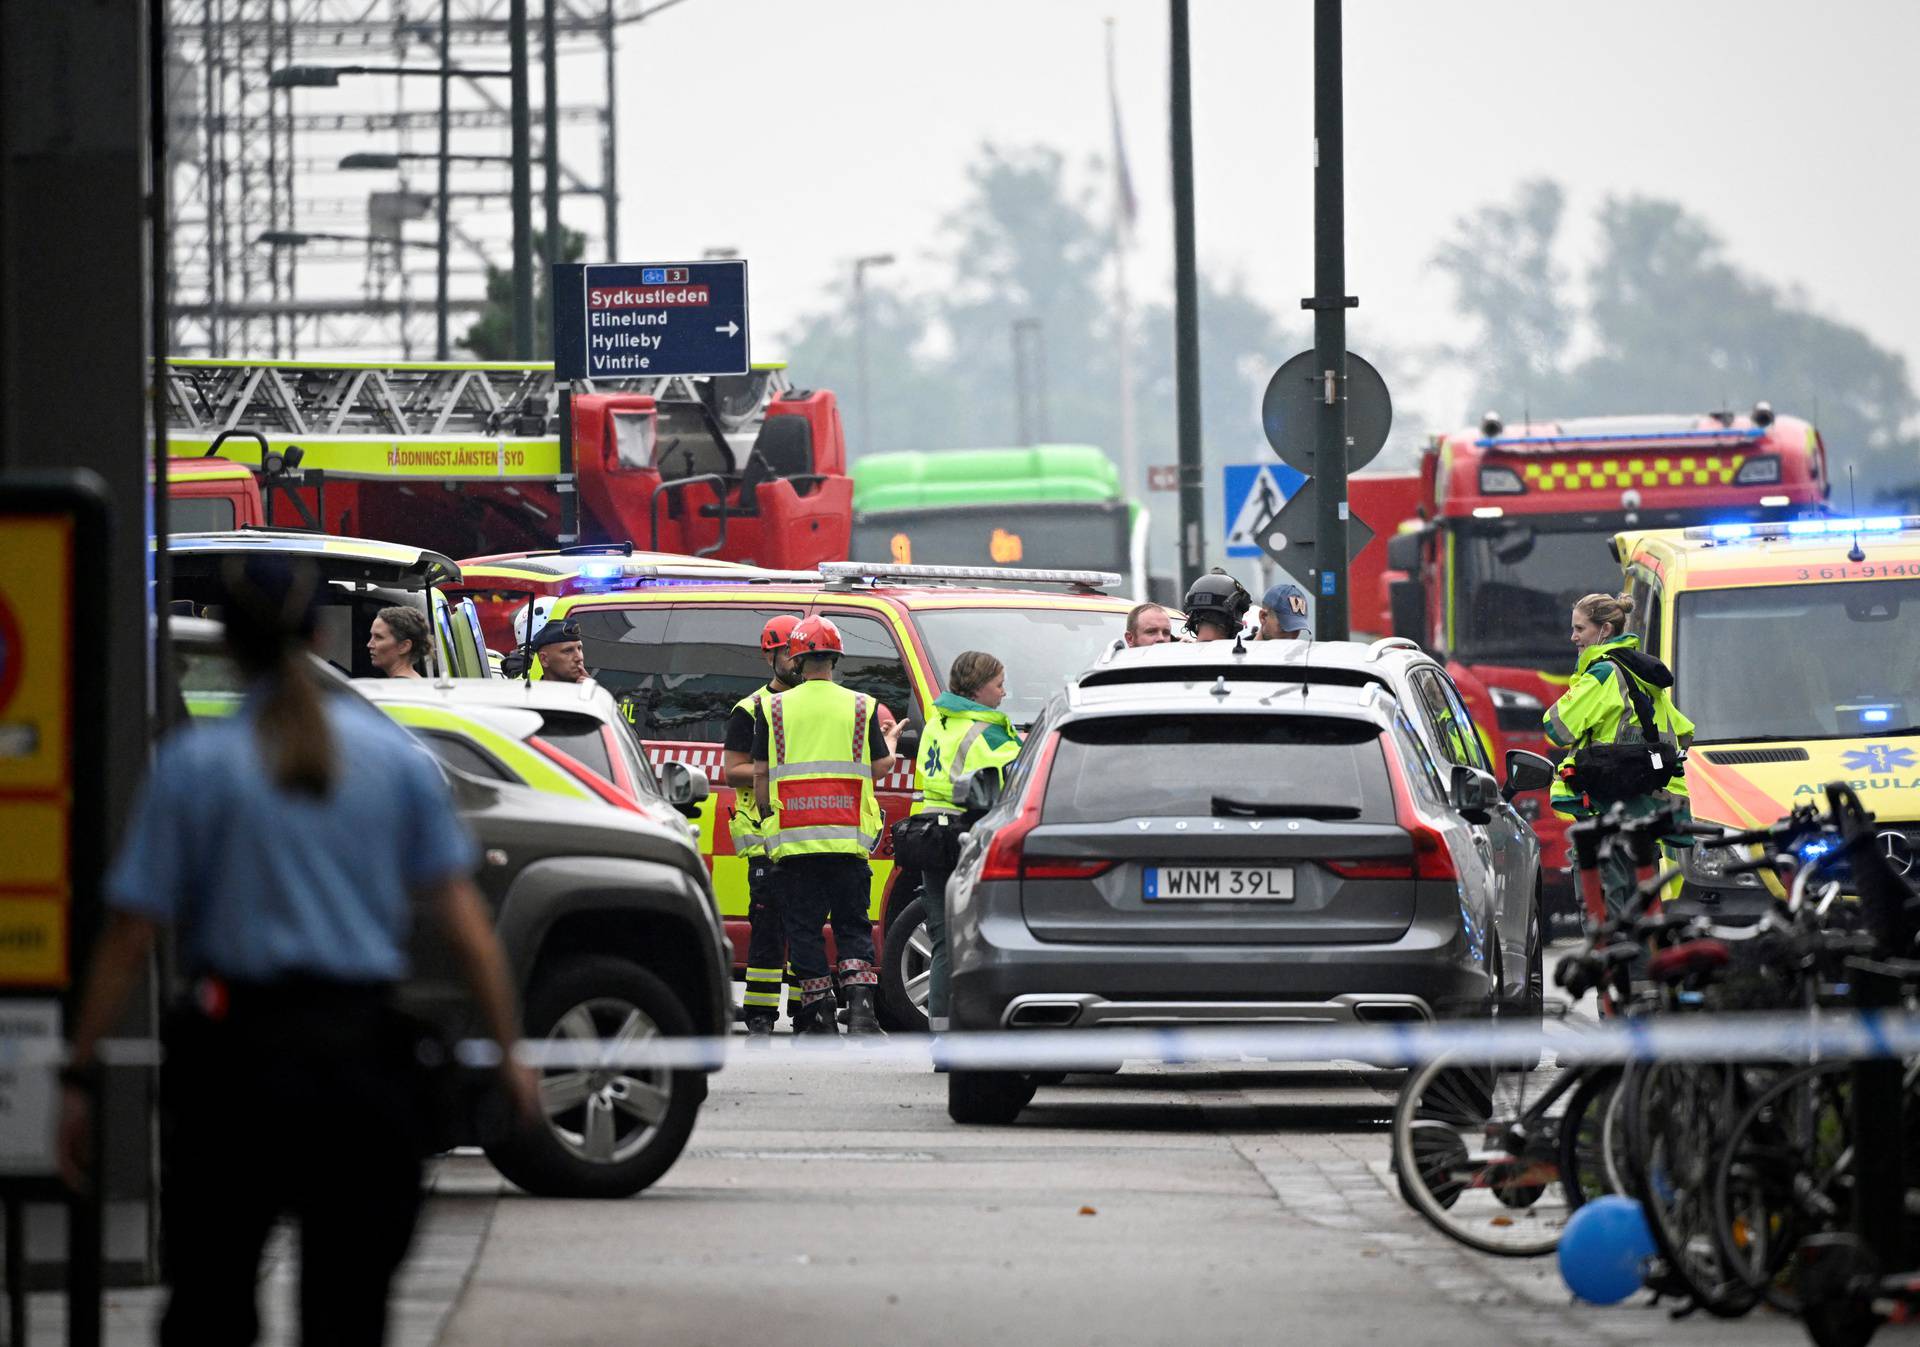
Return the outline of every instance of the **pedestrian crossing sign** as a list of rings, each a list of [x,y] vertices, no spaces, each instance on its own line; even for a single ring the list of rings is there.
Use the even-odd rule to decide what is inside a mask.
[[[1257,557],[1263,554],[1256,541],[1262,529],[1307,479],[1304,474],[1283,462],[1226,466],[1224,470],[1224,495],[1226,530],[1226,556],[1233,558]]]

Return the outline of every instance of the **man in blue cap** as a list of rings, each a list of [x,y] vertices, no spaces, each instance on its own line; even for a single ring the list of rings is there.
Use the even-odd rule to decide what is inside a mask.
[[[1264,595],[1259,620],[1259,639],[1264,640],[1295,640],[1310,629],[1307,597],[1302,589],[1292,583],[1277,583],[1269,588]]]
[[[584,650],[579,629],[571,620],[548,621],[533,638],[532,649],[540,661],[543,679],[553,681],[575,683],[586,681],[588,677],[584,661]]]

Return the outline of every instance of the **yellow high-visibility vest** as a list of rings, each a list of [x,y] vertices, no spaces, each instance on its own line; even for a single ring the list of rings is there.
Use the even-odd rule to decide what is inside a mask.
[[[762,855],[766,852],[765,835],[769,822],[759,812],[753,789],[749,787],[735,792],[734,809],[729,828],[735,854],[749,857]],[[736,703],[734,710],[744,710],[750,715],[764,718],[766,705],[775,694],[768,685],[748,694]]]
[[[808,855],[870,856],[878,837],[881,817],[875,793],[868,745],[877,702],[826,680],[810,680],[768,699],[769,785],[775,814],[764,836],[774,861]]]

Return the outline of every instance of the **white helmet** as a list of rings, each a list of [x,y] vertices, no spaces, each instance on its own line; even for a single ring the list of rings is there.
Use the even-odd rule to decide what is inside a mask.
[[[513,621],[516,644],[523,646],[528,642],[533,632],[537,632],[546,622],[554,603],[554,598],[543,596],[534,598],[530,605],[524,604],[515,610]],[[534,612],[530,631],[528,614],[529,605]]]

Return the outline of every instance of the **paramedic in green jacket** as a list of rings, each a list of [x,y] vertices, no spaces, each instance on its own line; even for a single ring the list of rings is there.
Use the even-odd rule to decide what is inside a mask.
[[[1682,821],[1690,818],[1684,769],[1655,791],[1622,797],[1579,790],[1568,778],[1577,750],[1599,744],[1656,742],[1672,752],[1667,765],[1680,768],[1696,727],[1672,702],[1673,675],[1659,659],[1638,649],[1638,636],[1623,632],[1634,605],[1631,597],[1597,593],[1580,598],[1572,609],[1571,641],[1580,652],[1575,673],[1566,691],[1543,715],[1547,738],[1566,752],[1551,788],[1550,806],[1563,816],[1582,818],[1602,813],[1622,799],[1631,813],[1641,817],[1669,804],[1678,804]],[[1603,863],[1601,877],[1609,912],[1617,912],[1631,896],[1638,881],[1634,869],[1623,856]],[[1649,709],[1655,734],[1650,741],[1634,703]],[[1690,838],[1680,833],[1664,840],[1663,850],[1671,860],[1671,845],[1688,845]]]
[[[986,652],[969,651],[957,656],[949,672],[947,691],[935,701],[921,740],[917,764],[917,784],[923,795],[925,812],[966,813],[955,801],[955,783],[972,773],[991,770],[1001,775],[1019,753],[1021,743],[1008,717],[997,709],[1005,697],[1005,669],[1001,661]],[[923,905],[931,949],[927,1011],[932,1032],[947,1029],[950,965],[945,903],[950,868],[922,871]]]

